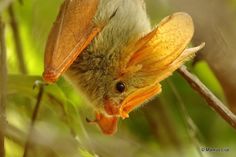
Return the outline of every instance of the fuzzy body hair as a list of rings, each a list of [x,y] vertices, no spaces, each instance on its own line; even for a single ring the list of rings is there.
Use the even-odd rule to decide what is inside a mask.
[[[127,92],[122,94],[118,93],[115,89],[115,85],[119,79],[117,77],[120,66],[119,63],[122,58],[124,51],[123,51],[129,44],[134,42],[148,33],[151,29],[150,22],[147,16],[143,0],[100,0],[97,12],[94,18],[94,24],[99,25],[106,24],[102,30],[95,38],[88,47],[78,57],[67,72],[66,75],[71,81],[87,99],[90,104],[95,105],[95,107],[101,111],[103,110],[103,103],[104,97],[108,97],[114,102],[118,103],[127,96]]]

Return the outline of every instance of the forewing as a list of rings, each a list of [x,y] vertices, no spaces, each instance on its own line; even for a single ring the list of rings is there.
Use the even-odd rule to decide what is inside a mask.
[[[60,12],[55,23],[54,24],[49,35],[46,47],[45,54],[44,65],[45,63],[43,77],[46,82],[51,83],[55,82],[68,68],[78,56],[88,45],[91,41],[97,34],[101,29],[93,23],[93,18],[96,13],[99,0],[66,0],[61,7]]]

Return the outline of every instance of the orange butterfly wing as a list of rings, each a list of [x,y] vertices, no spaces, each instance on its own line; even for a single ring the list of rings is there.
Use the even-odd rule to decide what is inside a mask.
[[[60,12],[55,23],[54,24],[49,35],[47,43],[45,52],[44,69],[43,77],[46,82],[51,83],[55,82],[68,68],[78,56],[88,45],[101,29],[93,23],[93,18],[96,13],[99,0],[66,0],[61,7]]]

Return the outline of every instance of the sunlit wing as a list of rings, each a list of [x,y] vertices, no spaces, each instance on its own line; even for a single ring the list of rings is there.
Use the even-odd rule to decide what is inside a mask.
[[[68,68],[78,56],[88,45],[101,29],[93,23],[93,17],[95,16],[99,0],[66,0],[61,7],[60,12],[55,23],[54,23],[53,27],[50,32],[46,47],[45,54],[45,63],[43,77],[46,82],[51,83],[55,82]]]
[[[167,17],[160,22],[159,26],[150,33],[142,38],[134,45],[140,47],[136,51],[132,53],[131,57],[126,65],[130,67],[137,65],[143,65],[139,72],[140,74],[149,75],[156,75],[157,77],[159,71],[164,70],[176,60],[183,52],[186,48],[192,37],[194,32],[194,27],[192,19],[188,14],[179,12]]]

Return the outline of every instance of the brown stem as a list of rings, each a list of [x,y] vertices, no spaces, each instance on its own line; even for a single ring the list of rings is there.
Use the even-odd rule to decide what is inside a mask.
[[[0,156],[3,157],[5,156],[4,142],[5,132],[6,121],[5,108],[6,102],[7,78],[7,70],[6,55],[5,38],[5,34],[4,29],[5,27],[1,20],[1,16],[0,19],[0,87],[1,85],[0,94]]]
[[[187,70],[186,66],[183,66],[179,68],[178,71],[189,84],[192,88],[198,92],[206,101],[210,107],[214,110],[227,122],[235,129],[236,129],[236,117],[221,101],[205,86],[196,76],[192,74]]]
[[[25,146],[23,157],[27,157],[29,149],[30,149],[32,142],[31,144],[31,139],[33,131],[34,125],[36,121],[36,120],[39,110],[40,105],[42,98],[44,90],[44,85],[39,85],[40,87],[39,92],[37,97],[37,101],[32,115],[31,122],[28,135]]]
[[[25,61],[24,59],[22,45],[20,37],[19,29],[17,21],[15,15],[12,4],[11,4],[8,9],[8,11],[11,21],[10,25],[11,25],[12,30],[14,38],[15,47],[16,51],[16,53],[19,63],[19,69],[22,74],[27,74],[27,69],[25,65]]]

